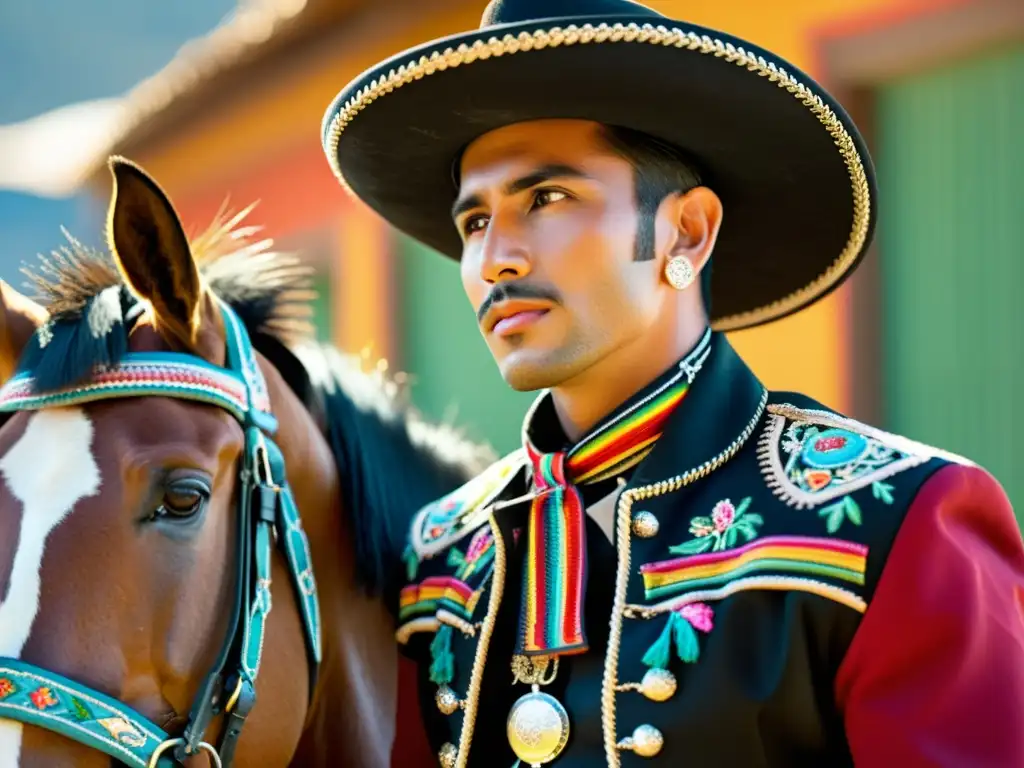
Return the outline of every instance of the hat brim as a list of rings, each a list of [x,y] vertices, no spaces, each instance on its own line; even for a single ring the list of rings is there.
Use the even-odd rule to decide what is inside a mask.
[[[399,230],[457,261],[463,246],[449,215],[457,191],[451,164],[471,141],[494,129],[518,122],[549,118],[583,119],[640,130],[685,149],[696,161],[705,181],[723,200],[724,220],[713,255],[711,324],[718,330],[735,330],[762,324],[800,310],[835,289],[863,257],[874,229],[875,174],[862,139],[846,112],[806,75],[767,51],[722,33],[666,19],[664,25],[652,26],[650,16],[542,20],[495,26],[414,47],[360,75],[337,96],[323,119],[323,141],[330,165],[341,183]]]

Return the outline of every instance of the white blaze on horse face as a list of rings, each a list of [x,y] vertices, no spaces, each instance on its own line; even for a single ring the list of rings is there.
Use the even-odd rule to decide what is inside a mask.
[[[93,430],[91,422],[81,408],[63,408],[36,412],[29,419],[24,433],[0,460],[0,472],[8,490],[22,505],[21,529],[10,577],[6,599],[0,607],[0,656],[19,658],[29,637],[39,609],[42,566],[47,538],[63,521],[79,501],[97,493],[100,486],[100,473],[91,449]],[[0,768],[15,768],[19,765],[22,728],[16,721],[0,719]]]

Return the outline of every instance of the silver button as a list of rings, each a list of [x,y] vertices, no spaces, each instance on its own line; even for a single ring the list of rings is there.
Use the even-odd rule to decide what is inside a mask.
[[[635,535],[641,538],[651,538],[657,535],[660,525],[658,519],[651,513],[647,511],[639,511],[634,516],[632,520],[632,530]]]
[[[458,756],[457,749],[451,742],[444,744],[439,751],[438,755],[439,763],[441,768],[455,768]]]
[[[442,685],[438,689],[435,695],[435,702],[439,710],[446,715],[450,715],[457,711],[463,703],[454,691],[446,685]]]
[[[631,736],[620,740],[617,745],[618,749],[631,751],[642,757],[654,757],[661,751],[664,741],[662,733],[652,725],[646,724],[637,727]]]
[[[640,692],[651,701],[662,702],[668,700],[673,696],[677,688],[677,681],[672,673],[665,669],[651,668],[644,676],[640,685]]]

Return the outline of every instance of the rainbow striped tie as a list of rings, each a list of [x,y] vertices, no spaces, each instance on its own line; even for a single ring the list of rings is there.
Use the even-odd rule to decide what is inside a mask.
[[[577,486],[596,483],[618,475],[641,462],[650,452],[663,430],[666,420],[687,392],[693,371],[680,365],[680,370],[665,384],[608,423],[591,433],[568,451],[555,453],[541,453],[525,438],[525,449],[533,464],[534,497],[529,514],[527,560],[523,583],[519,637],[515,653],[526,655],[569,655],[583,653],[588,649],[583,618],[586,578],[585,508]]]

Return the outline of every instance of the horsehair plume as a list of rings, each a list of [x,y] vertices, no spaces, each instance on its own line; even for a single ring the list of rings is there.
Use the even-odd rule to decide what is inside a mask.
[[[37,292],[37,298],[46,306],[52,317],[72,317],[79,316],[88,302],[105,289],[121,285],[122,279],[110,254],[84,245],[70,234],[65,227],[60,228],[69,244],[53,251],[47,256],[38,254],[38,262],[35,271],[24,265],[21,270]]]
[[[76,384],[88,377],[94,369],[115,365],[128,350],[128,334],[124,321],[125,310],[133,301],[123,286],[115,285],[104,289],[87,301],[77,317],[65,315],[49,321],[44,329],[26,349],[25,360],[33,368],[33,389],[37,392],[51,391]]]
[[[225,200],[209,227],[192,241],[193,255],[210,290],[234,308],[248,327],[274,336],[286,344],[298,343],[314,336],[312,303],[318,296],[312,288],[313,267],[303,263],[296,254],[271,250],[274,244],[271,238],[252,239],[263,230],[258,226],[241,226],[259,202],[254,202],[237,213],[230,214]]]
[[[235,309],[247,327],[274,336],[287,345],[314,337],[312,302],[318,297],[311,280],[314,270],[294,254],[271,251],[274,242],[269,238],[253,239],[262,229],[257,226],[241,226],[257,204],[251,204],[235,214],[228,211],[226,199],[209,226],[190,240],[190,247],[206,286]],[[62,227],[67,244],[45,256],[40,253],[36,266],[22,268],[39,301],[46,307],[54,320],[81,320],[87,304],[106,289],[125,285],[110,250],[97,250],[83,244]]]
[[[20,365],[33,369],[34,389],[38,392],[51,391],[86,381],[95,369],[115,365],[127,350],[131,322],[125,320],[147,304],[134,295],[119,272],[111,251],[88,248],[62,227],[67,244],[47,256],[39,255],[35,268],[22,267],[39,300],[48,309],[49,319],[26,348]],[[311,271],[293,254],[273,253],[271,239],[251,240],[260,228],[240,225],[256,204],[229,215],[225,204],[209,226],[189,243],[206,287],[233,307],[249,330],[277,338],[283,344],[290,345],[313,337]]]

